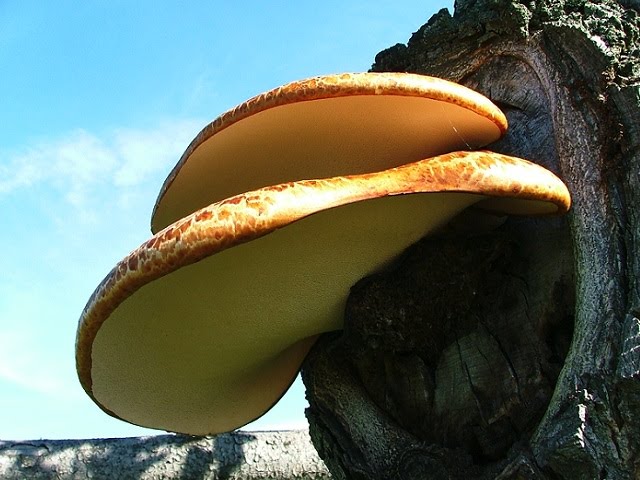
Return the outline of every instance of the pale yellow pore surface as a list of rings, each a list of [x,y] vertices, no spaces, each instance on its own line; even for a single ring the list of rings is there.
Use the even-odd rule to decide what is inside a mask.
[[[457,104],[428,98],[391,95],[358,95],[299,102],[279,106],[259,112],[230,125],[206,140],[192,152],[159,200],[152,221],[152,231],[156,232],[198,209],[228,197],[265,186],[304,179],[314,179],[379,171],[451,151],[475,149],[498,139],[502,133],[496,121]]]
[[[350,288],[357,280],[378,269],[424,235],[483,197],[464,193],[430,193],[403,195],[359,202],[320,212],[260,238],[213,255],[195,264],[183,267],[144,286],[116,308],[99,330],[92,347],[92,394],[101,405],[124,420],[144,426],[192,434],[218,433],[239,427],[260,416],[278,400],[290,384],[317,334],[342,327],[344,305]]]

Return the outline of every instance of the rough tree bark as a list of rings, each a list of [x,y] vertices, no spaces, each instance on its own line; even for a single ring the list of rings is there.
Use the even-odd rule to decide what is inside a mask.
[[[416,244],[390,269],[363,280],[353,287],[347,307],[345,332],[322,338],[302,368],[311,408],[307,410],[313,442],[335,478],[620,479],[640,478],[640,5],[639,1],[581,1],[459,0],[453,17],[444,9],[411,37],[408,45],[397,45],[377,55],[373,71],[409,71],[452,79],[485,93],[504,109],[511,125],[508,135],[490,149],[531,159],[558,173],[571,189],[573,211],[563,219],[495,219],[472,212],[438,235]]]

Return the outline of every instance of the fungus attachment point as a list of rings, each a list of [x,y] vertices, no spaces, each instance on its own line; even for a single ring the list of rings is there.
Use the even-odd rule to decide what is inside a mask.
[[[483,151],[450,153],[374,173],[290,182],[250,191],[216,202],[171,224],[121,261],[97,288],[81,316],[77,339],[77,366],[81,383],[93,400],[110,414],[135,424],[190,434],[211,434],[235,429],[262,415],[281,397],[291,383],[318,334],[341,328],[343,307],[351,285],[395,258],[401,251],[469,206],[514,213],[538,214],[561,213],[569,208],[569,195],[563,183],[546,169],[521,159]]]

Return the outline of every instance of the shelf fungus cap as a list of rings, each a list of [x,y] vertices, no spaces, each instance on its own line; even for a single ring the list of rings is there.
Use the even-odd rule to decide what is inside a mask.
[[[349,73],[324,76],[293,82],[254,97],[217,118],[196,136],[162,186],[153,212],[151,224],[154,233],[198,209],[240,193],[285,182],[375,172],[451,151],[478,149],[496,140],[507,130],[507,121],[502,112],[484,96],[465,87],[439,78],[405,73]]]
[[[350,286],[394,259],[404,249],[469,206],[516,214],[559,214],[569,209],[569,194],[563,183],[552,173],[528,161],[484,151],[451,153],[378,172],[291,182],[257,189],[213,203],[169,225],[120,261],[95,290],[80,318],[76,343],[77,370],[84,389],[101,408],[112,415],[138,425],[191,434],[212,434],[236,429],[262,415],[279,400],[291,383],[318,334],[342,328],[342,313]]]

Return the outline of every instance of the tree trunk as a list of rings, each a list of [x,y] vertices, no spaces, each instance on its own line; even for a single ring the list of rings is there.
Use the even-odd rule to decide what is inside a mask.
[[[200,438],[177,435],[163,435],[151,437],[95,440],[42,440],[26,442],[0,442],[0,476],[3,480],[34,479],[138,479],[240,479],[244,480],[261,479],[327,479],[331,478],[325,467],[317,456],[306,432],[301,431],[283,432],[237,432],[214,437]]]
[[[640,1],[573,1],[459,0],[453,17],[444,9],[411,37],[408,45],[397,45],[377,55],[373,71],[409,71],[451,79],[484,93],[504,110],[511,124],[507,136],[490,149],[533,160],[556,172],[568,185],[574,202],[570,214],[560,219],[497,219],[471,211],[439,234],[410,248],[393,268],[362,280],[352,290],[346,311],[344,333],[324,336],[313,350],[302,371],[311,407],[307,410],[313,442],[335,478],[640,479]]]

